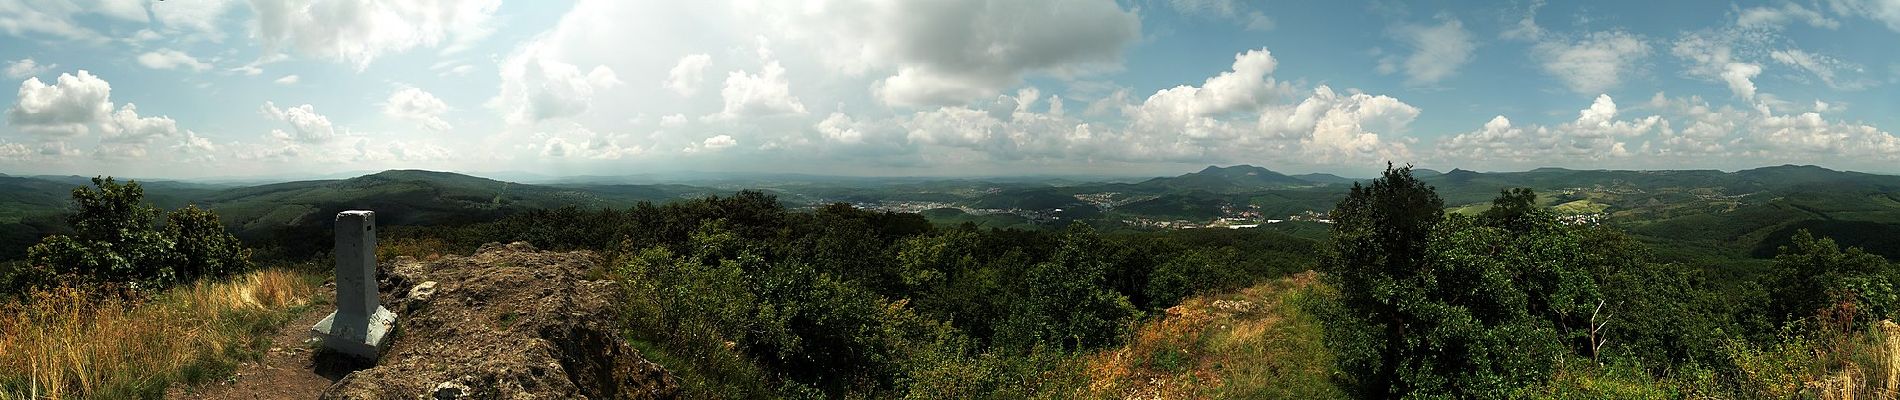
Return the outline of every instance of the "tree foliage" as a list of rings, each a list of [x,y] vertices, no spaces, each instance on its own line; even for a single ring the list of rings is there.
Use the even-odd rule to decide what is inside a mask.
[[[188,281],[201,277],[223,277],[233,275],[252,268],[251,251],[227,231],[215,212],[191,205],[167,213],[164,236],[172,242],[175,253],[176,270],[180,276],[180,281]]]
[[[1416,280],[1425,267],[1427,237],[1442,217],[1443,202],[1428,186],[1411,176],[1410,167],[1396,168],[1389,166],[1382,176],[1366,186],[1356,184],[1331,213],[1335,223],[1329,249],[1321,257],[1321,268],[1328,282],[1339,289],[1341,309],[1329,323],[1328,342],[1339,354],[1340,367],[1352,381],[1347,383],[1363,397],[1387,397],[1405,389],[1399,377],[1399,364],[1407,355],[1402,347],[1412,313],[1400,308],[1411,298],[1409,281]]]
[[[1107,248],[1091,227],[1078,223],[1070,226],[1063,234],[1057,249],[1048,260],[1034,264],[1022,276],[1023,287],[1001,334],[1001,340],[1018,348],[1027,348],[1042,344],[1068,350],[1092,349],[1115,343],[1126,333],[1141,314],[1124,295],[1113,290],[1105,284],[1109,263]]]
[[[1775,273],[1769,294],[1772,315],[1783,322],[1810,317],[1831,308],[1846,306],[1849,315],[1840,316],[1864,324],[1891,317],[1900,309],[1900,272],[1881,257],[1853,247],[1842,249],[1832,239],[1815,237],[1806,231],[1798,231],[1789,246],[1782,247],[1775,260]]]
[[[392,239],[426,235],[456,251],[470,251],[482,243],[523,240],[551,249],[602,249],[615,260],[613,274],[631,294],[628,336],[650,345],[642,349],[679,375],[693,397],[846,396],[939,398],[1030,395],[1075,356],[1121,343],[1147,309],[1165,309],[1189,294],[1239,287],[1301,270],[1310,263],[1313,240],[1284,235],[1242,231],[1103,233],[1081,223],[1059,231],[978,228],[974,225],[934,226],[916,214],[868,211],[840,203],[794,212],[767,194],[748,191],[740,194],[610,210],[560,209],[533,211],[491,222],[420,230],[399,230]]]
[[[1486,225],[1498,227],[1520,232],[1532,229],[1537,221],[1538,215],[1549,211],[1537,207],[1535,194],[1530,188],[1509,188],[1501,191],[1500,195],[1492,203],[1492,207],[1481,213],[1480,217]]]
[[[1408,168],[1391,168],[1368,186],[1356,186],[1334,211],[1335,224],[1331,247],[1321,259],[1327,280],[1339,289],[1339,308],[1328,311],[1327,342],[1336,350],[1347,388],[1361,397],[1509,398],[1513,391],[1548,379],[1556,360],[1592,348],[1591,321],[1601,296],[1584,258],[1578,235],[1547,212],[1535,207],[1535,195],[1526,190],[1505,191],[1491,211],[1477,218],[1442,215],[1442,203],[1431,188],[1414,178]]]
[[[73,236],[55,235],[28,249],[28,265],[79,283],[117,283],[139,288],[159,288],[207,277],[223,277],[251,268],[250,252],[225,230],[215,213],[192,206],[170,212],[162,229],[155,225],[159,210],[143,202],[143,189],[134,180],[121,185],[108,177],[95,177],[91,188],[83,187],[73,190],[74,212],[68,219],[75,232]]]

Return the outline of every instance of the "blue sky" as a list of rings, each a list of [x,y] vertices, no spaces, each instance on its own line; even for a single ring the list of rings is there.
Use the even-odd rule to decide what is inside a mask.
[[[625,174],[705,171],[888,175],[1175,174],[1209,164],[1253,164],[1290,172],[1370,173],[1389,161],[1442,169],[1517,170],[1548,166],[1629,169],[1739,169],[1790,163],[1899,174],[1900,0],[1721,2],[1296,2],[1216,0],[882,1],[878,0],[681,2],[657,1],[132,1],[0,1],[0,76],[20,85],[16,96],[1,99],[0,172],[165,177],[305,176],[399,168],[551,174]]]

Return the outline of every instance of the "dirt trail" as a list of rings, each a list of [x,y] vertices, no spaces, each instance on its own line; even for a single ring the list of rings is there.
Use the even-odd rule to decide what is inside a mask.
[[[325,368],[332,376],[320,374],[313,352],[314,346],[306,343],[310,336],[310,327],[326,316],[331,310],[326,301],[303,312],[278,329],[272,336],[269,347],[261,360],[239,364],[234,376],[225,382],[204,385],[194,388],[173,387],[167,394],[166,398],[195,399],[314,399],[346,371],[334,371],[342,368]],[[335,296],[332,288],[324,288],[314,298],[331,298]]]

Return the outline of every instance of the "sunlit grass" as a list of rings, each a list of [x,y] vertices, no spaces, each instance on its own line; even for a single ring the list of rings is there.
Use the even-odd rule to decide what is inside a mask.
[[[1581,199],[1557,205],[1551,208],[1555,211],[1562,214],[1585,214],[1600,213],[1606,211],[1611,205],[1587,199]]]
[[[1332,365],[1331,353],[1322,345],[1318,321],[1300,306],[1313,290],[1323,290],[1315,275],[1309,271],[1230,293],[1192,297],[1169,309],[1165,317],[1142,325],[1124,346],[1088,356],[1084,373],[1088,376],[1087,398],[1337,398],[1343,396],[1329,381]]]
[[[140,302],[125,301],[111,295],[97,296],[72,287],[33,292],[22,302],[0,305],[0,398],[156,398],[174,383],[198,384],[229,376],[239,361],[259,359],[272,331],[297,311],[308,305],[318,283],[313,277],[283,269],[265,269],[217,282],[207,281],[175,288]]]
[[[1805,393],[1824,399],[1900,399],[1900,325],[1884,320],[1867,329],[1838,332],[1823,331],[1817,339],[1804,341],[1809,347],[1802,356],[1811,360],[1811,367],[1804,370],[1805,374],[1796,376]]]

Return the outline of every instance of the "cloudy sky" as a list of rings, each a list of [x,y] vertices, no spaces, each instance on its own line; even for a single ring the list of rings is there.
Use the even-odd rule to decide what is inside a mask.
[[[631,174],[676,171],[781,172],[857,175],[1174,174],[1211,164],[1252,164],[1292,172],[1368,174],[1388,160],[1442,169],[1515,170],[1546,166],[1631,169],[1742,168],[1794,163],[1885,173],[1900,172],[1900,0],[1517,2],[1476,6],[1462,1],[1020,0],[736,0],[732,1],[264,0],[0,0],[0,75],[19,86],[16,96],[1,99],[0,172],[167,177],[295,176],[399,168],[551,174]]]

